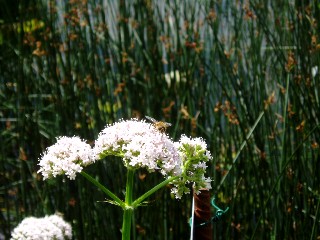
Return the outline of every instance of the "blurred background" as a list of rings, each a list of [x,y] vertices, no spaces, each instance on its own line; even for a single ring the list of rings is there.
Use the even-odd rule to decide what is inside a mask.
[[[37,163],[42,151],[55,142],[56,136],[79,136],[92,144],[103,127],[122,118],[127,119],[134,117],[141,119],[146,115],[172,123],[167,133],[176,141],[184,134],[205,139],[213,156],[206,175],[213,179],[211,194],[222,209],[231,208],[213,227],[213,239],[320,239],[320,212],[319,101],[320,81],[319,77],[320,51],[319,33],[320,5],[317,1],[282,1],[260,0],[237,1],[215,0],[133,0],[129,1],[95,0],[34,0],[1,0],[0,17],[0,237],[8,240],[13,228],[26,216],[43,216],[58,211],[73,225],[74,239],[121,239],[122,212],[120,208],[105,202],[105,196],[80,175],[73,181],[61,177],[45,182],[37,172]],[[192,196],[185,196],[180,200],[174,200],[168,186],[150,197],[147,205],[134,212],[133,239],[189,239]],[[125,187],[125,170],[120,159],[107,158],[85,169],[123,199]],[[135,179],[136,197],[161,181],[163,177],[140,170]]]

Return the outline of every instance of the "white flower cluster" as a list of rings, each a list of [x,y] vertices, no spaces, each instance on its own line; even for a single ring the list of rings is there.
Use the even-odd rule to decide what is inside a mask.
[[[121,121],[107,127],[100,133],[98,138],[95,143],[94,152],[98,160],[108,155],[114,155],[122,157],[126,166],[126,167],[137,168],[145,168],[151,171],[160,170],[163,175],[180,175],[180,158],[172,140],[165,134],[159,131],[150,124],[143,121],[139,121],[135,119],[131,119],[133,120]]]
[[[172,191],[178,199],[185,193],[191,192],[185,185],[192,182],[197,193],[202,188],[210,189],[211,178],[205,178],[206,162],[212,158],[203,139],[199,138],[192,138],[182,135],[180,141],[175,143],[164,133],[158,130],[150,123],[133,119],[130,120],[122,120],[106,127],[99,135],[93,148],[78,137],[61,137],[57,139],[57,143],[48,148],[40,160],[40,171],[45,179],[59,175],[64,174],[71,179],[75,179],[76,173],[82,171],[83,167],[93,163],[98,160],[110,155],[122,157],[125,166],[132,169],[141,168],[146,168],[149,172],[160,171],[165,177],[174,177],[179,176],[179,179],[175,180]]]
[[[182,173],[179,179],[174,182],[175,187],[171,189],[172,193],[178,198],[181,198],[182,195],[191,191],[186,186],[187,183],[193,183],[193,187],[197,194],[200,192],[200,189],[211,189],[211,179],[204,176],[207,167],[206,162],[213,158],[210,153],[207,149],[207,145],[202,138],[190,138],[182,134],[180,141],[175,143],[180,155],[182,163]]]
[[[63,220],[60,216],[56,215],[50,215],[52,216],[47,216],[43,218],[39,218],[31,217],[26,218],[12,231],[11,236],[11,240],[61,240],[72,239],[72,230],[71,225]]]
[[[83,167],[88,165],[94,162],[91,146],[83,141],[78,137],[66,137],[65,136],[57,138],[57,143],[49,147],[43,155],[39,163],[40,168],[38,172],[42,174],[45,179],[59,175],[64,174],[71,179],[75,179],[76,173],[82,171]]]

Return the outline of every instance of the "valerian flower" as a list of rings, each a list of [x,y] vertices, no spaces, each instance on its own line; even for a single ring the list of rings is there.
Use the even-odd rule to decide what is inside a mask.
[[[175,143],[175,144],[178,149],[182,163],[181,164],[182,173],[178,179],[174,181],[174,186],[171,191],[177,198],[181,198],[184,193],[190,193],[190,191],[186,184],[193,183],[193,187],[197,195],[202,188],[211,189],[211,179],[204,176],[207,167],[206,162],[213,158],[210,153],[207,149],[207,145],[202,138],[190,138],[182,134],[180,141]]]
[[[177,150],[172,140],[164,133],[157,130],[152,124],[137,120],[137,119],[126,120],[128,121],[123,120],[107,126],[99,135],[95,143],[94,152],[96,156],[95,159],[101,159],[109,155],[119,156],[123,158],[125,167],[134,169],[139,168],[145,168],[151,172],[158,170],[164,175],[179,175],[181,172],[180,165],[180,158]]]
[[[72,230],[71,225],[63,220],[61,216],[55,215],[50,215],[52,216],[47,216],[43,218],[39,218],[31,217],[26,218],[12,231],[11,236],[11,240],[41,240],[45,239],[50,240],[61,240],[72,239]]]
[[[74,179],[77,173],[82,171],[84,167],[106,157],[111,155],[121,157],[125,166],[130,170],[134,170],[140,168],[145,168],[151,172],[158,171],[168,179],[173,178],[170,183],[174,185],[172,191],[178,199],[185,193],[189,193],[188,183],[193,183],[193,187],[198,194],[201,188],[211,189],[210,185],[211,179],[204,176],[206,168],[206,162],[210,160],[211,156],[206,144],[202,138],[190,138],[184,135],[181,138],[179,142],[174,143],[165,132],[159,131],[153,124],[135,119],[130,120],[123,120],[107,126],[100,133],[96,141],[93,149],[78,137],[63,137],[57,138],[57,143],[47,149],[40,160],[40,171],[45,179],[64,174],[70,179]]]
[[[65,136],[57,138],[57,143],[47,148],[47,149],[41,158],[39,164],[40,168],[38,173],[42,173],[44,179],[55,177],[59,175],[65,174],[69,179],[75,179],[76,173],[82,171],[83,167],[89,165],[93,163],[95,159],[93,157],[92,150],[91,146],[82,140],[78,137],[66,137]]]

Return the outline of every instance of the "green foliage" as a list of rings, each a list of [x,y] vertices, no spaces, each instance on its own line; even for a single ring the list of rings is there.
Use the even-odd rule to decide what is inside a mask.
[[[77,136],[93,140],[105,125],[121,118],[152,116],[173,123],[167,132],[174,138],[182,133],[205,138],[212,152],[213,160],[207,174],[214,179],[212,195],[216,196],[218,206],[231,207],[220,222],[214,224],[214,239],[314,239],[320,236],[319,221],[320,184],[319,127],[320,118],[319,39],[319,5],[314,1],[212,1],[208,0],[190,1],[161,1],[141,0],[129,1],[87,0],[51,1],[17,1],[13,5],[1,0],[0,39],[0,204],[0,231],[8,238],[12,229],[27,215],[41,216],[59,211],[72,223],[76,239],[114,239],[120,239],[121,219],[122,214],[118,208],[105,202],[103,193],[98,191],[80,175],[73,181],[61,178],[44,183],[37,173],[37,162],[41,152],[60,135]],[[188,239],[191,198],[184,197],[181,201],[172,201],[169,190],[165,189],[150,198],[147,206],[138,210],[134,216],[133,239]],[[124,196],[125,172],[121,160],[107,158],[86,170],[119,196]],[[141,194],[161,181],[159,176],[140,171],[133,179]],[[249,140],[247,135],[263,110],[264,114]],[[242,151],[233,162],[241,145]]]

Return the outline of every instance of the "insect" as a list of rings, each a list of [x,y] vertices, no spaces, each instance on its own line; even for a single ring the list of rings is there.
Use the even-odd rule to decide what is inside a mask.
[[[201,223],[195,226],[197,227],[204,226],[213,222],[214,223],[218,222],[223,217],[221,216],[225,213],[221,210],[218,210],[216,214],[208,221]]]
[[[165,132],[168,127],[172,125],[173,124],[161,121],[158,121],[151,117],[148,116],[144,116],[153,123],[153,126],[161,132]]]

